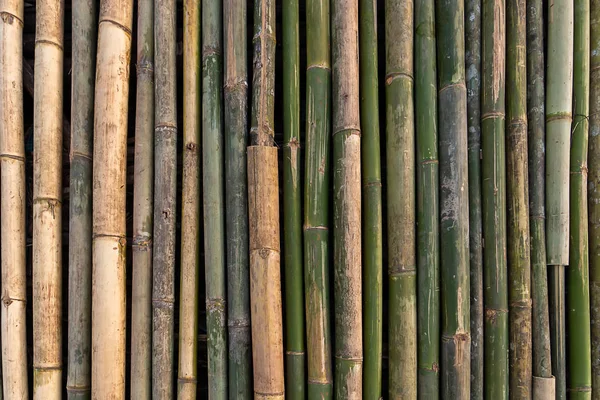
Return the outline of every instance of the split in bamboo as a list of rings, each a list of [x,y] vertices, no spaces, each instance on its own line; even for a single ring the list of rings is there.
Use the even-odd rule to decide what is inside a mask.
[[[0,231],[2,245],[1,252],[1,300],[0,335],[2,339],[2,370],[4,394],[6,398],[24,399],[28,397],[26,311],[26,214],[25,149],[23,111],[22,42],[24,14],[24,0],[0,0],[0,155],[1,189],[0,211],[2,223]]]
[[[142,400],[151,398],[152,382],[152,253],[154,178],[154,7],[153,0],[138,0],[137,41],[137,80],[135,136],[133,212],[132,275],[132,322],[131,345],[131,397]]]
[[[330,2],[326,0],[308,0],[306,11],[307,26],[306,119],[306,148],[304,198],[304,259],[306,294],[306,315],[308,358],[308,394],[310,399],[331,399],[333,395],[333,376],[331,355],[329,258],[329,227],[330,155],[330,114],[331,100],[330,96],[331,82],[330,49]]]

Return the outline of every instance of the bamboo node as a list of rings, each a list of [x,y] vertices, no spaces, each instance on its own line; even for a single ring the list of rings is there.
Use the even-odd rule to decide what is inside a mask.
[[[5,294],[2,298],[2,302],[5,307],[11,306],[10,305],[14,302],[21,302],[26,304],[26,299],[21,299],[13,297],[11,297],[7,294]]]
[[[392,72],[386,75],[385,84],[389,87],[393,82],[394,81],[398,79],[409,79],[410,82],[413,82],[414,80],[413,76],[410,74],[402,72]]]
[[[447,90],[454,88],[462,89],[466,91],[466,87],[465,83],[461,81],[462,82],[455,83],[451,83],[441,87],[438,91],[438,94],[440,94]]]
[[[217,56],[221,55],[221,50],[219,47],[215,46],[204,46],[202,52],[203,61],[204,61],[210,57]]]
[[[2,11],[1,13],[0,11],[0,17],[4,23],[6,23],[10,25],[12,25],[15,20],[19,22],[22,27],[23,25],[23,21],[17,16],[13,14],[6,11]]]
[[[115,20],[108,18],[101,18],[99,21],[99,25],[105,22],[116,26],[123,30],[126,35],[130,38],[132,33],[132,30],[128,27]]]
[[[46,39],[37,39],[35,41],[35,45],[37,47],[39,45],[43,44],[47,44],[57,48],[61,51],[63,51],[63,45],[60,43],[52,40]]]
[[[336,136],[338,134],[343,133],[347,133],[350,135],[356,135],[360,137],[361,133],[360,126],[352,125],[348,125],[350,126],[346,126],[336,127],[333,132],[332,137]]]
[[[207,297],[206,302],[206,307],[207,311],[225,311],[226,307],[226,301],[223,299],[219,298],[213,299],[208,299]]]
[[[592,392],[592,387],[588,386],[580,386],[582,387],[571,388],[567,388],[567,392]]]
[[[236,318],[234,319],[229,319],[228,322],[228,327],[231,328],[235,329],[236,328],[241,329],[245,329],[249,327],[250,327],[250,320],[247,318]]]

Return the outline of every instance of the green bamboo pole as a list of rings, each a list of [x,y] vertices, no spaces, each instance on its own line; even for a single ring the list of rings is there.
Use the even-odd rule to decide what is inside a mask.
[[[183,5],[183,120],[183,149],[181,243],[180,285],[179,317],[178,400],[196,399],[197,382],[198,322],[199,263],[200,233],[200,140],[201,111],[200,60],[200,2],[193,0],[186,0]]]
[[[591,336],[592,382],[592,399],[600,400],[600,67],[600,0],[591,0],[590,32],[591,58],[589,128],[589,152],[588,159],[589,169],[588,190],[589,224],[589,260],[591,307]]]
[[[305,399],[305,371],[306,367],[305,340],[305,322],[302,250],[302,231],[300,171],[300,114],[299,21],[299,5],[297,0],[284,0],[283,5],[283,75],[284,131],[283,161],[284,201],[284,250],[286,309],[286,378],[287,396],[291,399]],[[308,318],[317,317],[313,315]]]
[[[470,393],[470,321],[469,242],[468,173],[467,99],[465,68],[464,25],[464,0],[438,0],[437,5],[438,60],[437,67],[438,74],[439,118],[440,200],[440,246],[441,250],[442,340],[441,368],[442,374],[441,398],[469,399]]]
[[[222,24],[222,2],[218,0],[202,0],[202,69],[203,73],[202,98],[202,133],[202,148],[204,231],[204,239],[206,274],[206,299],[208,342],[208,365],[209,383],[208,391],[210,399],[226,399],[228,394],[227,375],[227,360],[226,291],[225,237],[224,157],[223,146],[224,142],[222,124],[222,58],[221,54],[222,46],[221,28]]]
[[[566,399],[566,382],[564,292],[564,265],[568,265],[569,251],[569,157],[571,128],[573,53],[573,1],[563,0],[554,0],[548,3],[548,27],[546,94],[546,206],[547,213],[546,226],[547,262],[550,266],[550,291],[552,354],[552,364],[553,374],[556,378],[556,396],[558,400]]]
[[[223,2],[224,24],[224,95],[225,167],[226,181],[225,185],[227,252],[228,339],[229,349],[228,372],[229,398],[252,399],[252,366],[250,310],[248,242],[247,161],[246,155],[248,128],[248,76],[247,53],[247,6],[245,0],[227,0]]]
[[[306,9],[307,31],[306,114],[306,147],[304,197],[304,259],[306,291],[307,342],[308,352],[308,394],[310,399],[332,399],[333,385],[331,350],[330,319],[328,222],[330,179],[329,155],[330,147],[330,90],[331,86],[330,47],[330,5],[328,0],[308,0]]]
[[[532,397],[532,318],[529,214],[527,132],[527,100],[526,51],[526,5],[525,0],[508,0],[506,7],[507,11],[506,54],[506,90],[507,124],[506,151],[508,262],[510,280],[509,296],[510,325],[509,330],[510,352],[510,394],[512,398],[527,399]]]
[[[484,275],[484,299],[485,313],[484,330],[485,334],[484,345],[485,362],[484,366],[485,398],[492,399],[508,399],[509,366],[508,361],[508,316],[506,206],[505,141],[505,67],[505,0],[483,0],[482,36],[482,107],[481,111],[482,145],[482,173],[483,235],[486,245],[484,249],[484,264],[486,268]]]
[[[554,380],[551,369],[549,312],[548,307],[548,270],[546,262],[545,221],[545,123],[544,106],[545,95],[544,76],[544,22],[543,18],[544,4],[542,0],[527,0],[527,68],[528,142],[530,228],[532,299],[533,307],[532,330],[532,348],[533,400],[541,400],[554,397]]]
[[[481,91],[481,0],[466,0],[465,5],[465,58],[467,101],[468,147],[469,222],[470,295],[471,363],[471,392],[470,396],[472,400],[483,400],[484,392],[484,309],[483,286],[483,261],[481,179],[481,127],[480,123]]]
[[[6,398],[22,399],[28,397],[27,355],[26,286],[27,282],[26,269],[26,199],[24,195],[26,189],[24,132],[23,119],[23,36],[24,0],[0,0],[0,144],[1,186],[0,211],[2,223],[0,231],[2,245],[1,254],[1,287],[0,296],[3,305],[0,309],[0,335],[2,339],[2,353],[3,387]]]
[[[417,323],[418,337],[418,396],[422,399],[439,399],[440,331],[440,310],[439,253],[438,164],[436,56],[435,23],[435,0],[415,0],[415,64],[420,67],[415,70],[415,101],[417,208],[417,269],[418,319]]]
[[[70,200],[69,235],[69,273],[68,340],[67,393],[69,399],[86,399],[90,398],[91,382],[91,284],[92,262],[92,169],[95,57],[97,25],[96,16],[96,0],[77,1],[72,4],[72,63],[71,126],[70,173],[69,196]]]
[[[333,231],[334,243],[335,355],[335,399],[362,399],[363,334],[362,329],[362,262],[361,197],[361,142],[359,82],[358,0],[333,0],[332,4],[332,103],[333,107],[332,128],[333,156],[334,227]]]
[[[363,380],[363,398],[380,399],[382,392],[382,350],[383,290],[383,256],[382,185],[381,176],[379,107],[377,13],[377,2],[370,0],[361,0],[359,4],[360,10],[359,32],[360,60],[360,79],[362,134],[361,146],[362,156],[362,184],[364,208],[363,221],[364,236],[363,313],[364,361]]]
[[[570,158],[570,222],[569,265],[566,272],[567,292],[568,349],[568,386],[569,398],[575,400],[592,399],[591,354],[590,319],[589,275],[588,233],[587,174],[589,97],[590,61],[590,0],[575,0],[574,5],[574,42],[573,95],[574,99],[572,132]]]
[[[152,247],[154,180],[154,104],[154,8],[152,0],[140,0],[138,4],[137,59],[136,75],[137,81],[134,167],[134,194],[132,262],[133,266],[132,281],[131,385],[131,398],[150,400],[151,396],[152,368]]]
[[[387,220],[389,280],[389,398],[416,398],[417,390],[417,322],[415,233],[414,228],[416,220],[415,187],[415,175],[413,81],[413,1],[385,0],[386,72],[386,118],[387,188]]]

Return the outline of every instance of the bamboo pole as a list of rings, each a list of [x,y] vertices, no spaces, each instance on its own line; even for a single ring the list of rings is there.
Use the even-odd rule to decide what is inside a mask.
[[[201,91],[200,78],[200,2],[188,0],[183,3],[183,26],[184,32],[183,45],[183,158],[181,240],[180,294],[179,315],[178,399],[196,399],[197,382],[198,312],[200,225],[200,143],[201,139],[200,130],[201,120],[200,95]]]
[[[28,397],[26,311],[26,271],[25,166],[23,111],[22,42],[24,14],[24,0],[0,0],[0,163],[1,179],[0,212],[2,222],[0,233],[2,245],[1,252],[1,310],[0,335],[2,339],[2,370],[4,395],[8,398],[22,399]]]
[[[286,309],[286,380],[287,394],[290,399],[305,399],[306,362],[305,339],[304,280],[302,250],[302,224],[300,142],[300,105],[299,4],[298,0],[284,0],[283,5],[283,72],[284,134],[283,157],[284,205],[284,250]],[[319,315],[308,315],[307,318],[313,318]]]
[[[254,390],[254,399],[284,399],[283,341],[280,272],[280,242],[278,184],[277,151],[274,138],[274,119],[275,51],[276,47],[275,34],[276,4],[274,0],[259,0],[254,3],[254,61],[250,145],[247,149],[248,164],[249,239],[250,249],[250,300],[251,304]]]
[[[508,398],[509,365],[508,360],[508,319],[506,205],[505,136],[505,0],[483,0],[482,36],[482,106],[481,110],[482,146],[482,174],[483,230],[484,240],[487,245],[484,249],[484,264],[486,268],[484,275],[484,299],[485,313],[484,330],[485,334],[484,345],[485,360],[484,365],[485,398],[502,399]]]
[[[528,0],[527,5],[527,68],[528,142],[529,154],[528,158],[529,176],[531,269],[533,314],[532,323],[533,377],[532,394],[534,400],[540,400],[554,396],[554,380],[551,369],[549,312],[548,307],[548,288],[546,258],[545,222],[545,127],[544,102],[545,98],[544,73],[544,28],[543,19],[544,5],[542,0]]]
[[[590,316],[589,275],[588,231],[587,177],[588,135],[590,60],[590,0],[575,0],[574,5],[574,23],[573,114],[572,135],[570,143],[570,178],[569,265],[566,272],[567,292],[568,349],[568,385],[569,399],[592,399]]]
[[[202,133],[203,179],[204,239],[206,274],[206,299],[208,342],[209,398],[214,399],[226,399],[228,394],[227,379],[227,359],[226,289],[225,240],[225,210],[223,141],[222,118],[222,58],[221,54],[222,46],[221,32],[222,16],[222,4],[220,0],[204,0],[202,4],[202,57],[203,83],[202,94],[203,112]]]
[[[333,151],[334,257],[335,341],[335,399],[362,399],[362,370],[363,352],[362,317],[362,287],[361,188],[360,141],[361,129],[360,124],[358,16],[358,0],[333,0],[332,5],[332,100],[333,108],[332,131]]]
[[[364,265],[363,326],[364,348],[363,397],[371,399],[380,399],[382,394],[382,353],[383,287],[383,259],[382,183],[381,178],[379,104],[377,20],[377,3],[370,0],[361,0],[359,4],[360,19],[359,24],[361,114],[363,139],[361,143],[362,159],[362,184],[364,207],[363,223],[364,231]]]
[[[481,108],[481,0],[466,0],[465,5],[465,60],[467,99],[468,147],[469,220],[470,293],[471,367],[470,396],[471,400],[483,400],[484,392],[484,318],[482,215],[481,184],[481,127],[480,122]]]
[[[154,6],[152,0],[140,0],[138,4],[137,41],[137,67],[136,118],[135,127],[133,231],[132,262],[132,322],[131,345],[131,394],[132,398],[149,400],[151,396],[152,367],[152,250],[154,181]]]
[[[64,1],[41,0],[36,3],[36,23],[34,115],[34,155],[33,172],[34,182],[33,205],[33,252],[32,256],[33,282],[33,367],[34,371],[33,398],[42,400],[60,399],[62,391],[62,329],[61,325],[62,309],[62,137],[63,30]]]
[[[415,71],[415,103],[417,207],[417,279],[418,311],[417,315],[418,343],[418,396],[422,399],[439,399],[440,331],[440,295],[439,268],[440,264],[439,241],[439,204],[438,195],[439,173],[437,125],[437,81],[435,25],[435,0],[415,0],[415,9],[415,65],[422,66]]]
[[[308,394],[310,399],[331,399],[333,394],[333,379],[331,351],[329,260],[329,227],[330,153],[330,100],[331,78],[330,53],[330,2],[323,0],[311,0],[307,3],[306,14],[307,26],[306,119],[306,144],[304,202],[304,263],[305,271],[308,361]]]
[[[247,158],[246,153],[248,138],[248,75],[247,52],[247,5],[245,0],[228,0],[223,3],[224,7],[225,86],[224,84],[225,134],[226,213],[228,319],[229,361],[228,365],[229,387],[229,396],[233,398],[248,399],[252,398],[252,360],[250,311],[248,237]]]
[[[571,131],[573,55],[573,1],[555,0],[548,3],[548,27],[546,98],[546,205],[547,214],[546,225],[547,262],[550,266],[550,303],[552,351],[552,368],[556,381],[556,399],[561,400],[566,398],[565,320],[564,287],[564,265],[568,265],[569,251],[569,156]]]
[[[467,113],[467,100],[465,68],[464,25],[464,2],[460,0],[437,1],[438,61],[437,67],[439,83],[439,119],[440,198],[440,220],[441,274],[442,314],[442,367],[442,398],[468,399],[470,395],[470,308],[469,255],[468,160]]]
[[[69,196],[70,200],[69,239],[69,267],[68,346],[67,391],[69,399],[86,399],[90,397],[91,385],[91,300],[92,250],[92,172],[95,57],[97,25],[96,16],[96,2],[92,0],[74,2],[72,6],[72,33],[73,43],[72,54],[71,135]]]
[[[387,188],[387,220],[389,279],[389,398],[415,398],[417,393],[417,323],[415,231],[415,175],[413,81],[413,1],[385,0],[386,72],[386,118]]]
[[[93,263],[92,290],[92,399],[125,399],[126,264],[125,256],[126,246],[126,221],[125,217],[126,201],[126,165],[129,75],[133,0],[103,0],[100,4],[96,74],[94,126],[94,158],[96,166],[93,170]]]

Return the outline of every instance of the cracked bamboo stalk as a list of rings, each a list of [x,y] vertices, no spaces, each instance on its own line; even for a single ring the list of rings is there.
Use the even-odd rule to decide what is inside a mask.
[[[24,9],[24,0],[0,0],[0,154],[1,188],[0,211],[2,223],[1,236],[1,300],[0,335],[2,339],[2,356],[3,386],[5,398],[23,399],[28,397],[26,318],[26,228],[25,209],[26,205],[25,155],[23,111],[22,44]]]
[[[95,167],[93,171],[93,243],[92,306],[92,399],[125,399],[126,301],[126,166],[129,77],[133,7],[133,0],[103,0],[100,4],[96,74],[94,126],[94,153]]]

